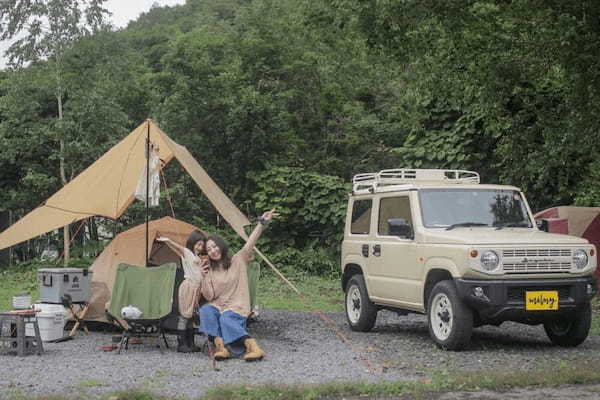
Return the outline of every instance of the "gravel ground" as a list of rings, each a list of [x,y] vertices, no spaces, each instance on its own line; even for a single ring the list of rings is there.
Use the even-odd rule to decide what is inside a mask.
[[[78,333],[74,340],[56,344],[44,343],[45,353],[41,356],[29,356],[21,358],[13,355],[0,355],[0,398],[23,395],[35,397],[41,395],[98,395],[133,389],[153,392],[158,394],[194,398],[204,394],[209,388],[224,384],[307,384],[336,381],[341,382],[380,382],[390,380],[428,379],[434,370],[459,370],[472,371],[482,369],[521,370],[535,369],[541,364],[550,364],[583,356],[600,358],[600,336],[590,336],[586,342],[574,349],[565,349],[551,346],[541,326],[533,327],[508,322],[499,327],[482,327],[474,331],[472,343],[466,352],[448,352],[437,349],[429,338],[426,317],[418,315],[400,316],[386,311],[380,312],[376,326],[371,333],[356,333],[348,329],[343,312],[328,313],[342,332],[354,343],[350,345],[339,339],[334,330],[313,313],[272,310],[263,310],[258,321],[250,325],[250,330],[268,355],[262,362],[248,363],[238,358],[218,363],[221,371],[214,371],[208,357],[202,353],[181,354],[174,351],[176,336],[168,336],[172,348],[163,354],[146,339],[144,343],[131,346],[127,353],[105,352],[100,348],[111,343],[112,333],[93,332],[89,335]],[[203,343],[204,337],[197,336],[197,344]],[[369,359],[367,363],[362,358],[363,354]]]

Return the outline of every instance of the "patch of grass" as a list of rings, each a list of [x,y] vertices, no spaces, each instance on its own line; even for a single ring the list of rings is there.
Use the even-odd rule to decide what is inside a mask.
[[[107,400],[178,400],[184,398],[178,397],[168,397],[147,392],[141,391],[130,391],[128,392],[121,392],[95,396],[87,393],[74,393],[70,395],[58,395],[34,397],[22,395],[17,395],[1,398],[4,400],[88,400],[92,399]]]
[[[166,397],[153,394],[146,392],[137,392],[123,392],[111,395],[103,398],[105,400],[166,400],[170,398]]]
[[[597,358],[579,358],[566,362],[562,362],[558,365],[540,365],[529,370],[508,371],[486,370],[474,372],[466,372],[455,373],[444,370],[434,371],[431,377],[420,381],[400,382],[388,382],[375,384],[357,383],[333,383],[311,386],[294,385],[240,386],[227,386],[212,388],[201,400],[274,400],[278,399],[301,400],[309,400],[321,398],[333,398],[383,396],[399,396],[408,395],[412,398],[420,398],[429,392],[434,392],[454,390],[504,390],[515,388],[537,386],[544,386],[549,387],[568,384],[587,384],[600,382],[600,371],[597,367]]]
[[[590,331],[590,335],[600,335],[600,296],[596,296],[592,301],[592,323]]]
[[[562,361],[558,363],[550,363],[526,370],[512,371],[507,372],[499,371],[482,376],[481,372],[465,373],[452,378],[452,382],[453,386],[463,386],[470,389],[495,389],[493,390],[532,386],[544,386],[549,387],[567,384],[583,384],[596,383],[600,382],[600,370],[597,369],[598,359],[590,357],[579,357],[568,361]],[[483,377],[487,375],[487,379]]]
[[[165,378],[170,376],[170,374],[168,371],[164,370],[157,370],[155,373],[155,378],[161,379],[159,378]]]
[[[343,310],[344,295],[341,289],[340,280],[302,274],[286,276],[297,288],[306,299],[304,300],[283,281],[273,273],[269,271],[266,273],[264,269],[259,282],[258,303],[261,307],[275,309],[283,309],[293,311],[332,311]]]
[[[409,394],[413,395],[433,390],[434,386],[417,382],[388,382],[378,384],[356,383],[330,383],[312,386],[292,385],[272,385],[256,387],[246,386],[216,387],[210,390],[200,400],[277,400],[281,399],[292,400],[310,400],[324,398],[334,399],[350,397],[398,396]]]
[[[88,379],[81,381],[78,385],[78,387],[83,388],[88,388],[99,387],[104,385],[105,384],[100,381],[95,379]]]
[[[23,391],[19,389],[14,389],[16,390],[13,390],[6,395],[5,399],[8,400],[27,400],[28,398],[24,393]]]
[[[27,294],[31,295],[32,303],[39,299],[39,292],[37,278],[37,274],[38,264],[27,264],[17,265],[4,270],[0,270],[0,310],[8,310],[12,309],[12,297],[16,295]]]

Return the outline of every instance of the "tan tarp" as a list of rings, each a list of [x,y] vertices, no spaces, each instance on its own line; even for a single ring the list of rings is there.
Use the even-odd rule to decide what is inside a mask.
[[[90,268],[92,272],[92,293],[89,301],[90,307],[85,318],[89,320],[105,321],[105,307],[111,296],[117,268],[120,263],[135,265],[145,265],[145,248],[144,243],[146,231],[146,225],[142,224],[117,235],[96,259]],[[157,220],[150,221],[148,225],[150,254],[149,261],[150,265],[160,265],[171,262],[180,263],[178,255],[165,243],[155,241],[156,237],[165,236],[184,246],[190,233],[197,228],[185,222],[169,217],[164,217]]]
[[[600,207],[559,206],[540,211],[534,215],[535,219],[545,219],[554,222],[564,222],[564,227],[561,227],[563,231],[552,230],[552,232],[568,234],[585,238],[589,240],[593,243],[599,241],[595,234],[594,237],[589,237],[592,230],[595,231],[599,229],[594,225],[600,223]]]
[[[192,156],[186,148],[174,142],[151,120],[147,120],[138,127],[84,171],[38,207],[0,234],[0,249],[6,248],[77,221],[92,216],[101,216],[114,219],[118,218],[135,199],[134,195],[137,183],[146,165],[146,138],[149,134],[151,142],[158,147],[159,155],[165,164],[175,157],[193,179],[221,215],[242,238],[248,238],[243,227],[250,224],[248,220],[227,197]]]
[[[596,251],[600,251],[600,207],[557,206],[539,212],[534,215],[535,220],[545,220],[547,223],[547,228],[549,232],[554,233],[568,234],[585,238],[592,244],[596,246]],[[597,284],[598,290],[600,290],[600,268],[595,270],[595,275],[598,279]]]

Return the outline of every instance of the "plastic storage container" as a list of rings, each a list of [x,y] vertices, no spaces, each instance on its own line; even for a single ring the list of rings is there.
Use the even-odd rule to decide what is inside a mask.
[[[13,309],[18,310],[29,309],[31,306],[31,296],[27,294],[20,294],[22,295],[13,296],[12,299],[12,303]]]
[[[64,329],[66,322],[66,314],[63,305],[39,303],[33,305],[33,308],[41,310],[36,316],[42,341],[51,341],[63,337],[64,333]],[[26,324],[25,331],[26,336],[35,336],[34,328],[32,324]]]
[[[68,294],[70,296],[73,303],[80,303],[89,301],[92,272],[86,269],[76,268],[44,268],[38,270],[38,277],[40,292],[40,301],[44,303],[54,303],[61,304],[64,296]]]

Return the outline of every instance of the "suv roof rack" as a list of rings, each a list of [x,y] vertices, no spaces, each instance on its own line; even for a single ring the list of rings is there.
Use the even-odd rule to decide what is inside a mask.
[[[365,190],[372,193],[377,191],[377,189],[386,186],[404,184],[422,183],[435,184],[480,184],[480,177],[477,172],[464,170],[438,169],[388,169],[373,173],[368,173],[358,174],[353,177],[353,192],[356,192]]]

